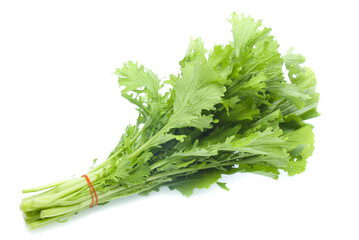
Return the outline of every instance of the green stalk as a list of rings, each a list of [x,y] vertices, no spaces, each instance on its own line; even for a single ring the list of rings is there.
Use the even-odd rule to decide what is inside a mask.
[[[22,193],[27,193],[36,192],[51,188],[66,182],[68,180],[62,180],[64,181],[60,181],[53,183],[38,187],[27,189],[22,190]]]
[[[58,200],[66,196],[73,194],[77,195],[79,191],[88,185],[86,181],[82,178],[75,179],[71,179],[57,182],[42,186],[24,190],[26,192],[33,192],[43,190],[50,188],[53,188],[44,193],[28,197],[23,199],[21,204],[20,209],[25,212],[32,211],[46,207],[54,206],[54,204]],[[98,177],[103,175],[103,168],[99,168],[94,171],[90,171],[87,175],[94,185]],[[104,162],[102,165],[103,166],[114,159],[114,158],[124,150],[121,148]]]
[[[155,140],[160,136],[165,133],[168,130],[166,126],[164,127],[153,136],[146,142],[134,151],[129,157],[136,157],[146,149],[152,144],[154,140]]]
[[[89,208],[92,201],[91,198],[77,204],[66,207],[58,207],[41,210],[41,212],[37,212],[33,214],[28,213],[25,218],[28,228],[32,230],[56,221],[59,221],[66,218],[71,216],[76,213]],[[141,192],[146,191],[158,185],[164,183],[161,181],[153,181],[137,185],[133,187],[126,189],[122,187],[118,187],[112,190],[99,195],[99,204],[104,203],[119,198],[140,193]]]
[[[60,192],[58,194],[66,196],[52,203],[52,207],[47,207],[47,204],[43,205],[38,204],[38,208],[42,210],[24,212],[24,217],[29,229],[35,229],[56,221],[60,221],[69,217],[76,213],[89,208],[92,201],[89,192],[77,199],[71,200],[65,199],[71,196]],[[237,158],[228,159],[220,163],[209,164],[199,167],[194,166],[192,167],[154,174],[154,175],[148,177],[146,182],[127,188],[121,187],[117,187],[106,192],[98,192],[98,203],[100,204],[108,202],[115,199],[137,194],[151,189],[156,186],[161,185],[167,182],[171,181],[170,176],[183,176],[195,171],[225,166],[229,166],[240,163],[249,163],[250,159],[239,160],[237,156]],[[80,193],[73,192],[73,197]],[[64,190],[61,192],[70,192],[65,190]]]

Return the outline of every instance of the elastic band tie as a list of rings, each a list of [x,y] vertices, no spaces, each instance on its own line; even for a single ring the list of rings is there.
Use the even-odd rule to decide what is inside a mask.
[[[92,202],[91,203],[90,208],[92,208],[94,204],[94,203],[95,201],[95,205],[95,207],[98,203],[98,199],[97,194],[88,176],[87,175],[83,175],[80,177],[84,177],[86,179],[91,195]],[[96,201],[96,203],[95,200],[94,199],[95,197]]]

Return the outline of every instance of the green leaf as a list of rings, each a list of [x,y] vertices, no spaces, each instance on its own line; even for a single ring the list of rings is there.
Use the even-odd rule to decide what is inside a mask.
[[[144,164],[142,165],[141,165],[131,172],[131,174],[130,174],[121,181],[126,184],[128,186],[132,186],[145,182],[147,177],[149,176],[151,170],[149,166]]]
[[[173,91],[175,95],[173,105],[173,114],[169,120],[169,125],[171,128],[194,127],[202,130],[205,128],[211,128],[211,124],[213,121],[212,115],[202,115],[202,111],[207,110],[213,110],[215,105],[222,102],[221,97],[224,95],[225,89],[224,85],[225,79],[218,73],[213,70],[208,64],[208,63],[198,58],[196,60],[187,63],[182,69],[182,77],[176,79]]]
[[[159,90],[162,88],[160,81],[157,76],[151,70],[145,69],[143,65],[139,66],[137,62],[135,63],[129,61],[120,69],[116,70],[115,74],[119,76],[118,82],[120,87],[124,87],[121,94],[129,95],[129,92],[133,92],[137,94],[137,100],[141,100],[146,101],[149,99],[158,99],[160,96]],[[140,93],[144,95],[144,97],[140,97]]]
[[[229,189],[226,185],[226,183],[218,182],[217,181],[217,185],[224,190],[229,191]]]
[[[238,86],[238,91],[245,95],[252,95],[257,97],[264,98],[264,96],[259,94],[260,93],[265,91],[264,88],[266,87],[266,83],[265,83],[267,79],[265,74],[263,73],[265,72],[261,72],[256,75],[252,77],[246,82],[241,85]]]
[[[285,147],[285,138],[283,137],[283,133],[281,129],[277,127],[277,128],[273,129],[270,127],[262,132],[256,132],[249,135],[245,137],[240,138],[232,143],[232,147],[238,151],[240,151],[257,154],[268,155],[279,158],[286,158],[287,154]]]
[[[260,110],[256,108],[255,101],[251,98],[245,98],[245,99],[241,101],[234,106],[232,110],[229,110],[229,117],[223,117],[223,114],[221,120],[223,121],[234,122],[238,122],[242,120],[247,120],[245,119],[251,120],[258,114],[260,113]]]
[[[305,124],[302,127],[294,131],[288,132],[283,135],[287,138],[286,145],[287,150],[291,157],[290,162],[289,160],[288,167],[284,169],[287,171],[290,176],[301,173],[305,170],[306,165],[306,161],[312,154],[314,150],[314,135],[312,130],[312,126]]]
[[[263,165],[252,165],[242,164],[237,167],[238,168],[233,168],[231,174],[236,172],[253,173],[261,175],[275,179],[278,179],[278,177],[280,173],[276,167]]]
[[[180,62],[181,67],[185,67],[186,63],[187,62],[191,62],[196,59],[200,59],[203,61],[205,61],[205,55],[207,52],[207,51],[204,47],[204,43],[201,39],[201,38],[194,39],[191,37],[189,45],[187,51],[183,60],[181,61]]]
[[[250,17],[246,17],[242,14],[241,19],[236,13],[232,13],[232,20],[229,20],[232,25],[232,30],[234,41],[233,43],[234,47],[235,55],[238,56],[248,47],[252,47],[256,41],[259,41],[263,37],[267,35],[271,29],[265,28],[261,31],[257,29],[261,26],[261,21],[254,21],[254,19]]]
[[[214,183],[216,183],[221,176],[222,172],[217,170],[205,170],[207,171],[196,172],[198,173],[185,177],[177,182],[171,183],[169,186],[171,190],[175,189],[181,192],[183,195],[188,197],[193,194],[194,189],[200,189],[207,188],[207,189]]]
[[[215,45],[213,50],[210,53],[208,57],[208,64],[216,71],[220,73],[222,77],[227,77],[232,71],[233,65],[232,67],[231,60],[231,55],[233,54],[233,50],[232,46],[229,44],[225,46],[221,45]],[[228,79],[226,84],[230,84],[231,81]]]
[[[299,108],[286,108],[286,115],[293,114],[300,116],[303,120],[319,116],[319,113],[317,111],[317,106],[319,99],[319,94],[317,93],[315,88],[316,84],[316,80],[314,72],[309,68],[300,66],[305,60],[305,58],[299,54],[293,54],[293,47],[287,51],[287,53],[284,57],[285,65],[288,70],[288,76],[293,84],[304,94],[308,96],[303,107],[298,109]]]

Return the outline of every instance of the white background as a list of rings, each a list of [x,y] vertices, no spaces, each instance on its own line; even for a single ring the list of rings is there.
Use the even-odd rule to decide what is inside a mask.
[[[359,212],[358,181],[359,160],[358,119],[359,55],[357,25],[359,21],[354,1],[183,1],[0,1],[0,8],[0,209],[0,239],[247,239],[358,239]],[[179,71],[178,61],[184,56],[190,36],[203,38],[208,49],[215,43],[228,43],[232,38],[227,20],[234,11],[263,20],[263,25],[273,28],[272,33],[280,43],[282,53],[292,46],[307,58],[306,65],[315,71],[321,96],[319,108],[322,116],[310,122],[315,125],[316,147],[304,173],[290,178],[283,174],[278,181],[257,175],[241,174],[224,178],[231,190],[227,192],[214,185],[208,190],[198,190],[189,198],[165,188],[147,197],[136,196],[84,211],[63,224],[58,223],[32,232],[27,230],[18,207],[22,197],[21,190],[85,173],[95,157],[103,161],[116,144],[126,125],[135,121],[136,113],[133,106],[121,98],[116,77],[111,73],[128,60],[139,61],[163,78]]]

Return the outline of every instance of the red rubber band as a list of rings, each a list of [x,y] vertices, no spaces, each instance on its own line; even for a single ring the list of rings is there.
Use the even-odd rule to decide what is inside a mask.
[[[86,179],[91,195],[92,202],[91,203],[90,208],[92,208],[94,204],[94,201],[95,203],[95,207],[98,203],[98,199],[97,194],[90,180],[87,175],[83,175],[80,177],[84,177]],[[95,195],[96,202],[95,202],[94,197]]]

